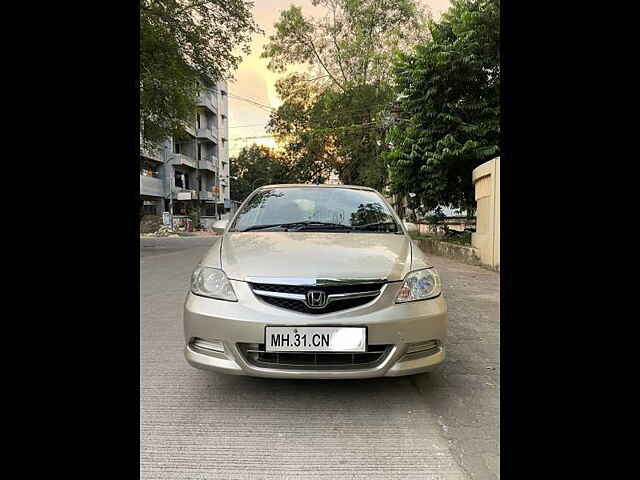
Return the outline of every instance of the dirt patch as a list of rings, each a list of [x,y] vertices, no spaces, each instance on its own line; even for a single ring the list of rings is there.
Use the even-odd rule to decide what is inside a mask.
[[[154,233],[159,229],[162,224],[162,219],[160,216],[152,215],[146,215],[141,218],[140,224],[140,233]]]

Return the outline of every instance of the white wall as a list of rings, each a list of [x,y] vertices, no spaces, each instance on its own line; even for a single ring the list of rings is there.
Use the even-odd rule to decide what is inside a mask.
[[[500,270],[500,157],[483,164],[473,170],[472,177],[475,189],[475,199],[477,204],[476,217],[476,232],[472,234],[472,245],[479,250],[481,263]]]

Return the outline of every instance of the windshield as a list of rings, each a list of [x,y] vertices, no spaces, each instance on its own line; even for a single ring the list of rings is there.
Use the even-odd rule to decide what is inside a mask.
[[[286,187],[259,191],[242,208],[229,231],[263,230],[268,231],[326,231],[347,232],[351,231],[374,232],[401,232],[389,209],[376,192],[363,190],[340,188]]]

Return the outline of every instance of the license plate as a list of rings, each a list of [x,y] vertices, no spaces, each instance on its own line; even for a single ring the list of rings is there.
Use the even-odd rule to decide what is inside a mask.
[[[358,327],[266,327],[265,334],[265,348],[267,352],[366,352],[366,328]]]

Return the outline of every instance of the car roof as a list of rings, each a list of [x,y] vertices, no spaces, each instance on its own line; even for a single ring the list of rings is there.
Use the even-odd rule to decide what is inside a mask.
[[[290,188],[294,187],[298,188],[300,187],[309,188],[333,188],[352,189],[356,189],[370,191],[375,191],[375,189],[369,187],[353,185],[347,185],[325,184],[274,184],[270,185],[264,185],[258,189],[277,188]]]

